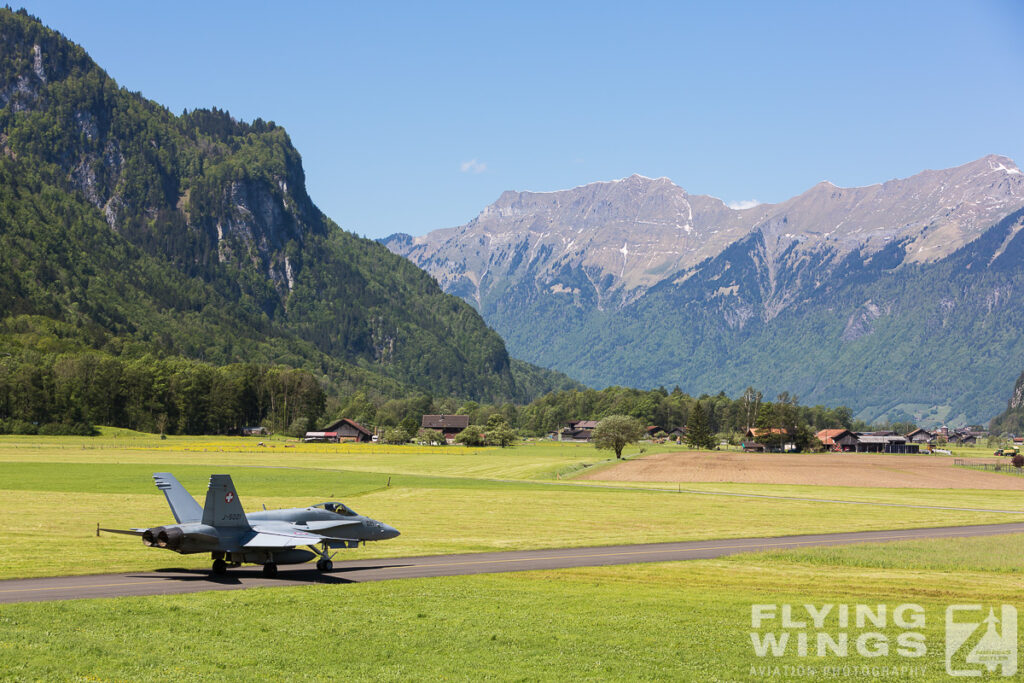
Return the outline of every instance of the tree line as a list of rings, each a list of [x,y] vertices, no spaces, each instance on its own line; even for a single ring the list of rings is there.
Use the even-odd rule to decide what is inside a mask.
[[[751,387],[734,399],[723,393],[693,397],[679,388],[646,390],[618,387],[551,392],[523,406],[514,403],[486,404],[415,392],[400,398],[373,398],[362,390],[344,396],[325,390],[329,380],[302,369],[259,363],[239,363],[219,366],[179,357],[140,356],[128,358],[92,350],[76,350],[50,354],[26,350],[0,355],[0,433],[91,433],[94,425],[108,425],[155,433],[178,434],[237,434],[243,426],[259,426],[296,436],[343,416],[387,433],[389,441],[416,437],[424,414],[467,414],[472,425],[507,428],[522,436],[539,436],[558,431],[571,420],[599,420],[612,415],[625,415],[668,432],[675,427],[687,428],[703,447],[714,445],[720,437],[736,441],[748,427],[782,430],[808,444],[815,431],[825,428],[869,429],[868,425],[854,420],[849,407],[801,406],[796,398],[784,392],[770,402]]]
[[[301,430],[321,417],[326,398],[320,381],[308,371],[281,366],[246,363],[216,366],[177,357],[159,358],[147,355],[129,360],[94,351],[47,355],[31,352],[0,355],[0,433],[92,434],[94,425],[108,425],[155,433],[178,434],[237,434],[243,426],[262,425],[274,431]]]
[[[524,436],[539,436],[557,431],[571,420],[599,420],[612,415],[626,415],[637,419],[646,426],[655,425],[666,431],[675,427],[688,428],[696,417],[697,427],[713,435],[741,435],[748,427],[783,428],[794,431],[798,425],[814,432],[826,428],[843,428],[866,431],[870,426],[853,418],[852,412],[848,407],[802,406],[796,397],[784,391],[771,401],[765,399],[762,393],[749,388],[739,397],[731,398],[724,394],[691,396],[677,387],[670,391],[663,388],[645,390],[615,386],[602,389],[576,389],[551,392],[525,405],[510,403],[487,404],[450,398],[435,398],[427,394],[415,394],[402,398],[375,402],[362,391],[346,397],[328,397],[326,415],[348,417],[364,424],[385,427],[404,426],[410,434],[415,434],[422,414],[453,414],[468,415],[472,425],[486,425],[493,416],[501,416],[504,422]]]

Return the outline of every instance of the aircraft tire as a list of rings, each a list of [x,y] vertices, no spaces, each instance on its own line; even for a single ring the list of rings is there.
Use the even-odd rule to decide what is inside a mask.
[[[278,568],[276,563],[272,562],[269,562],[265,564],[264,563],[262,572],[265,577],[270,578],[276,577],[278,572]]]
[[[218,560],[214,560],[212,567],[212,573],[215,575],[225,575],[227,572],[227,565],[225,561],[221,559],[216,559]]]
[[[319,560],[316,566],[318,570],[323,572],[330,571],[333,567],[333,562],[330,560]]]

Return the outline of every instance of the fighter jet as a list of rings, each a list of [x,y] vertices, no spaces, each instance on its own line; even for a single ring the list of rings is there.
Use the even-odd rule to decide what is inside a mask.
[[[397,529],[357,513],[339,502],[318,503],[309,507],[259,511],[245,514],[229,475],[211,475],[205,502],[202,508],[171,473],[157,473],[153,476],[158,488],[163,491],[177,523],[145,529],[99,529],[103,531],[141,536],[145,546],[164,548],[183,554],[212,553],[212,574],[223,575],[229,567],[237,567],[245,563],[260,564],[266,577],[276,576],[278,564],[301,564],[319,556],[316,566],[320,572],[333,569],[331,549],[354,548],[361,542],[392,539],[400,535]]]

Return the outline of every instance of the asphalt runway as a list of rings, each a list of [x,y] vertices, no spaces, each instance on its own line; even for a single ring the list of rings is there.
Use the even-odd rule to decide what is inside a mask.
[[[982,536],[1024,532],[1024,523],[1005,524],[928,528],[810,535],[554,549],[360,560],[336,563],[332,571],[325,574],[317,571],[309,564],[280,567],[278,576],[272,579],[263,577],[259,566],[248,566],[230,570],[226,576],[212,576],[207,570],[177,569],[111,574],[0,580],[0,603],[191,593],[212,590],[231,590],[261,587],[348,583],[386,580],[639,563],[706,559],[742,553],[802,547],[938,538]]]

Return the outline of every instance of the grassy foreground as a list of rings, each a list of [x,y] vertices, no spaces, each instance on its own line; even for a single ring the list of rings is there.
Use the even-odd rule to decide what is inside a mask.
[[[830,676],[834,679],[944,680],[943,613],[948,604],[970,602],[998,605],[1016,594],[1018,584],[1010,558],[1024,554],[1024,534],[999,538],[907,542],[834,549],[806,549],[714,560],[358,584],[0,606],[0,676],[8,679],[87,680],[222,680],[343,678],[357,680],[571,680],[785,680],[797,677],[771,672],[773,667],[868,667],[867,675]],[[921,605],[927,618],[920,629],[928,649],[922,658],[905,658],[895,654],[896,626],[870,627],[892,641],[890,654],[875,658],[852,655],[757,657],[750,640],[752,604],[782,604]],[[835,636],[840,629],[831,621],[824,629]],[[848,628],[851,640],[867,629]],[[993,563],[981,557],[1006,557]]]
[[[806,679],[946,680],[943,646],[944,610],[948,604],[974,602],[991,605],[1017,601],[1024,535],[791,550],[702,561],[152,597],[0,605],[0,680],[232,680],[255,679],[454,680],[653,679],[716,681]],[[147,526],[171,521],[164,498],[152,485],[151,472],[172,471],[200,499],[212,472],[230,472],[247,510],[337,499],[403,530],[400,538],[343,554],[343,558],[786,534],[1019,521],[1018,515],[681,493],[558,483],[556,477],[604,457],[590,446],[543,443],[508,449],[424,449],[377,446],[304,446],[281,441],[177,437],[164,440],[121,430],[96,439],[0,437],[0,578],[206,565],[209,559],[144,548],[135,538],[94,535],[96,522],[115,527]],[[921,658],[847,656],[758,658],[751,643],[752,604],[912,604],[925,609],[927,653]],[[1016,492],[717,484],[693,484],[686,487],[710,492],[975,508],[1024,509]],[[891,623],[875,629],[894,642],[900,631]],[[835,666],[838,674],[822,674],[822,666]]]

